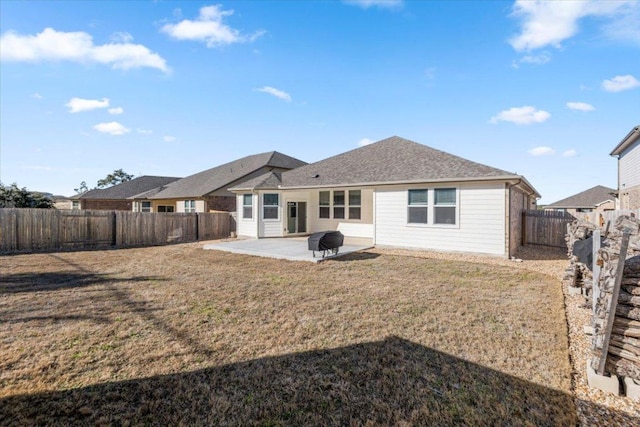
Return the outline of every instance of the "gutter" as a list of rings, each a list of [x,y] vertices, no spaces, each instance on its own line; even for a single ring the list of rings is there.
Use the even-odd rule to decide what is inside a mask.
[[[620,156],[622,153],[624,151],[639,139],[640,139],[640,124],[631,130],[613,150],[610,154],[612,156]]]

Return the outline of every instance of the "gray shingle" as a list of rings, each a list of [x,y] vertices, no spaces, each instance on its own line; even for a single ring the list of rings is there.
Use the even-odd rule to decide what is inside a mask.
[[[278,189],[281,183],[280,174],[272,172],[268,172],[252,179],[245,181],[229,190],[244,190],[267,189]]]
[[[307,163],[275,151],[271,152],[263,153],[249,156],[206,170],[184,178],[176,182],[154,195],[149,197],[149,199],[160,199],[190,197],[203,197],[210,193],[219,189],[224,188],[233,182],[263,167],[268,167],[290,169],[305,165]]]
[[[599,185],[566,198],[545,206],[545,208],[594,208],[598,205],[608,200],[613,200],[616,198],[612,195],[616,190],[603,186]]]
[[[146,192],[181,179],[177,177],[145,176],[138,177],[126,182],[107,188],[90,190],[82,194],[72,197],[72,199],[89,199],[112,200],[126,199],[141,193]]]
[[[449,181],[500,177],[521,178],[515,174],[468,160],[418,143],[394,136],[360,148],[302,167],[282,173],[282,187],[343,186],[353,184],[368,184],[401,182],[432,181]]]

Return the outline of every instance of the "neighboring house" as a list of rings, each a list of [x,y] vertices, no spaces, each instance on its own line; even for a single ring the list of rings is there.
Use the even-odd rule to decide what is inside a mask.
[[[102,189],[94,189],[71,197],[71,200],[76,203],[73,209],[93,210],[132,210],[132,201],[130,197],[168,184],[179,179],[175,177],[145,176],[140,176],[129,181],[110,187]]]
[[[54,207],[57,209],[65,210],[73,209],[74,205],[73,202],[74,202],[70,197],[59,195],[54,195],[51,197],[54,203]]]
[[[574,216],[580,213],[597,212],[601,212],[615,210],[615,194],[617,190],[599,185],[548,205],[544,206],[544,211],[559,211],[566,212]]]
[[[153,212],[163,211],[172,208],[177,212],[198,212],[221,211],[236,212],[236,197],[226,189],[266,173],[278,173],[306,165],[307,163],[275,151],[245,157],[195,174],[176,181],[157,191],[157,189],[133,197],[134,203],[147,204]]]
[[[521,242],[521,211],[527,209],[536,209],[536,199],[541,196],[522,176],[477,163],[398,137],[392,137],[339,155],[283,173],[266,173],[231,189],[237,196],[237,235],[260,238],[300,235],[327,230],[340,230],[345,236],[369,239],[375,245],[494,254],[503,256],[512,255]]]
[[[632,129],[627,135],[614,149],[609,155],[618,157],[618,197],[619,209],[640,209],[640,125]]]

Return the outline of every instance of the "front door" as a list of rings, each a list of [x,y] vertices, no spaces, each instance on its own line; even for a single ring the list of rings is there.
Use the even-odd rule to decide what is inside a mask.
[[[287,202],[287,233],[291,234],[300,233],[306,233],[306,202]]]

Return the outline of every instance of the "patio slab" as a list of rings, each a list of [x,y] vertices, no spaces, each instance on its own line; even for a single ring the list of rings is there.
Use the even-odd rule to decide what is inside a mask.
[[[308,250],[307,242],[307,238],[264,238],[262,239],[239,239],[231,241],[213,243],[204,245],[203,249],[212,250],[218,250],[235,253],[257,256],[295,261],[303,261],[317,263],[325,260],[332,259],[354,252],[372,248],[374,246],[366,243],[361,239],[350,242],[345,238],[345,245],[339,248],[338,254],[332,254],[322,258],[322,252],[316,252],[316,257],[314,258],[312,252]]]

